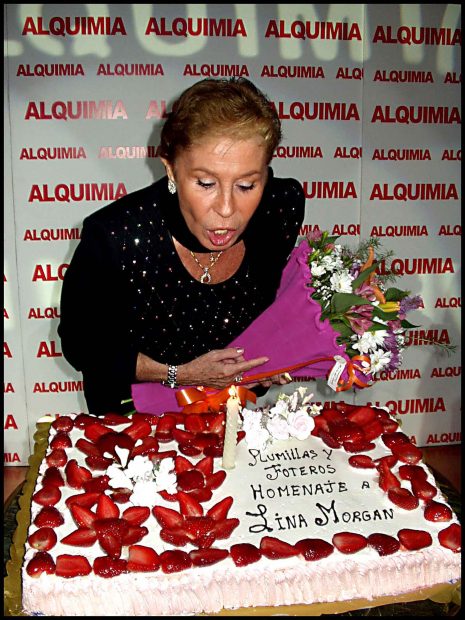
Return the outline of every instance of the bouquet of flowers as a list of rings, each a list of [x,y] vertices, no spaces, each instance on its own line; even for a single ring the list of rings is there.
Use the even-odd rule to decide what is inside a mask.
[[[409,291],[403,291],[395,287],[388,287],[387,282],[392,276],[381,276],[375,272],[380,261],[390,258],[393,252],[381,253],[375,261],[375,249],[380,247],[379,241],[375,238],[362,242],[356,250],[351,250],[336,243],[338,236],[330,236],[327,231],[318,231],[307,234],[307,239],[311,249],[308,259],[311,276],[312,299],[321,305],[321,320],[327,319],[337,334],[337,343],[344,345],[347,355],[351,358],[362,355],[367,358],[360,364],[373,379],[383,370],[392,371],[401,365],[406,330],[416,327],[406,320],[407,313],[422,306],[422,299],[419,295],[411,296]]]

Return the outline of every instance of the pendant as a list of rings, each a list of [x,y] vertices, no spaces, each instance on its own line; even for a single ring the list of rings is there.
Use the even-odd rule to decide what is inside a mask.
[[[209,272],[208,268],[204,268],[204,272],[200,278],[200,282],[204,284],[208,284],[210,283],[212,278],[210,273]]]

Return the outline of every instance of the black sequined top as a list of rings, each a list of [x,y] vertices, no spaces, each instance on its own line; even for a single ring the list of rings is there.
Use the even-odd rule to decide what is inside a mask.
[[[65,275],[62,288],[59,333],[64,356],[73,367],[83,373],[84,393],[90,413],[99,415],[109,411],[121,411],[120,401],[130,398],[130,385],[134,382],[137,356],[140,351],[160,363],[173,364],[185,363],[212,349],[224,348],[275,300],[282,270],[295,243],[304,217],[305,199],[301,186],[295,179],[276,179],[270,167],[268,179],[260,204],[242,237],[246,248],[244,258],[236,273],[224,282],[211,285],[201,283],[189,274],[178,257],[170,234],[191,251],[207,251],[189,231],[179,208],[177,197],[168,193],[166,176],[148,187],[136,191],[93,213],[84,220],[81,238]]]

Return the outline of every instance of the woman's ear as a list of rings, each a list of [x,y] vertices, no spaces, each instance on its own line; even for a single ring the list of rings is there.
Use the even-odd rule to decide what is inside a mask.
[[[173,169],[171,165],[166,158],[160,157],[160,159],[164,166],[168,177],[170,180],[174,181],[174,176]]]

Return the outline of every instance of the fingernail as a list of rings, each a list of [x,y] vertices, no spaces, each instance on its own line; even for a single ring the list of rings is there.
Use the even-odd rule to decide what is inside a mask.
[[[237,349],[237,353],[241,354],[244,353],[244,348],[242,348],[238,347]]]

